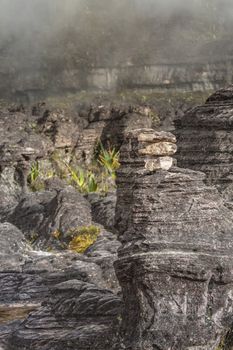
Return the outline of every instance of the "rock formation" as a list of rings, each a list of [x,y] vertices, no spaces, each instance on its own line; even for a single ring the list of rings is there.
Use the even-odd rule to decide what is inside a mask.
[[[27,187],[27,176],[33,162],[37,161],[46,166],[54,152],[58,152],[60,156],[69,158],[87,124],[80,117],[70,118],[61,111],[49,112],[43,104],[34,107],[32,113],[21,108],[0,111],[0,255],[0,349],[63,349],[69,343],[70,348],[93,349],[95,341],[99,343],[99,349],[109,349],[110,340],[113,341],[113,330],[119,313],[120,299],[116,294],[120,289],[115,274],[113,263],[117,256],[117,250],[120,244],[115,234],[106,230],[103,226],[96,224],[92,217],[91,206],[85,198],[66,182],[56,178],[47,180],[43,189],[31,193]],[[99,230],[97,240],[82,254],[71,251],[65,243],[66,236],[71,229],[88,228],[92,225]],[[53,290],[61,290],[65,296],[54,297]],[[80,319],[70,312],[79,307]],[[26,318],[29,311],[36,310],[22,325],[22,318]],[[45,331],[38,331],[41,324]],[[105,337],[105,333],[109,333],[109,338]],[[60,302],[64,307],[62,312]],[[89,323],[93,324],[89,330]],[[93,156],[93,147],[90,152]],[[59,232],[59,237],[54,234]],[[56,298],[57,304],[53,304]]]
[[[123,350],[215,350],[232,322],[233,314],[232,306],[233,260],[232,255],[233,251],[232,232],[233,214],[225,205],[217,190],[204,184],[205,177],[204,173],[173,167],[173,156],[176,151],[175,138],[172,134],[145,129],[128,133],[121,154],[121,167],[118,173],[117,192],[116,223],[123,246],[119,251],[119,258],[115,265],[117,275],[123,290],[124,309],[121,333]]]
[[[83,350],[110,350],[115,339],[117,331],[118,322],[118,315],[120,314],[121,302],[120,298],[115,295],[110,291],[98,287],[94,285],[75,280],[71,280],[59,284],[53,289],[51,297],[38,312],[32,313],[26,321],[12,335],[8,347],[9,350],[23,350],[27,349],[42,350],[61,350],[65,349],[74,350],[78,349]]]
[[[181,118],[175,121],[178,148],[178,152],[176,156],[179,166],[205,172],[207,176],[206,183],[216,185],[219,190],[228,200],[232,200],[233,196],[232,176],[233,168],[233,121],[232,114],[233,92],[233,86],[229,87],[218,91],[209,98],[203,106],[199,106],[190,110]]]
[[[2,323],[0,317],[0,347],[9,350],[61,350],[66,349],[95,350],[215,350],[232,323],[233,248],[232,235],[233,212],[217,190],[205,182],[216,183],[222,188],[224,182],[221,176],[216,180],[211,172],[204,173],[175,167],[176,137],[170,133],[136,128],[151,125],[151,117],[147,108],[123,110],[98,108],[71,119],[63,113],[48,112],[43,104],[34,108],[30,116],[23,109],[0,113],[0,195],[0,313],[20,309],[21,315]],[[117,205],[114,191],[103,198],[97,194],[90,194],[85,197],[59,178],[47,180],[43,189],[34,193],[27,190],[27,175],[31,162],[37,160],[46,163],[54,151],[71,160],[76,151],[80,153],[80,160],[89,163],[98,137],[107,145],[110,138],[118,148],[122,145],[125,133],[125,141],[121,149],[121,167],[118,172]],[[224,144],[216,142],[222,152],[216,151],[213,156],[220,162],[227,158],[227,170],[231,172],[230,117],[224,106],[230,106],[232,93],[229,89],[213,95],[207,103],[225,111],[220,118],[218,114],[209,128],[202,126],[203,135],[221,136]],[[65,249],[67,235],[72,229],[93,225],[99,229],[98,238],[82,255]],[[120,244],[116,237],[115,229],[122,244],[115,267],[123,292],[123,313],[118,283],[113,267]],[[196,147],[204,144],[204,139],[198,144],[198,132],[194,131]],[[87,142],[90,147],[84,158],[82,154]],[[182,131],[183,117],[178,134],[179,141]],[[214,132],[214,126],[221,126],[221,132]],[[25,318],[29,311],[33,312],[21,323],[22,313]],[[116,204],[115,228],[113,219]],[[218,174],[223,170],[219,165]]]

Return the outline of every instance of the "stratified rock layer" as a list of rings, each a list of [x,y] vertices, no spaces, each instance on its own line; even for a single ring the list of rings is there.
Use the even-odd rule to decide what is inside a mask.
[[[115,336],[118,322],[117,317],[120,311],[121,303],[120,299],[111,292],[93,285],[76,280],[72,280],[58,284],[54,289],[51,297],[39,311],[32,313],[26,321],[11,336],[8,347],[9,350],[22,350],[27,349],[42,350],[73,350],[77,349],[84,350],[96,349],[101,350],[108,350],[112,348],[112,344],[115,339]]]
[[[233,319],[233,297],[232,293],[233,271],[232,213],[226,206],[215,187],[207,187],[203,181],[206,176],[202,173],[173,167],[172,154],[176,152],[175,137],[168,133],[157,133],[152,130],[144,129],[127,134],[122,150],[121,168],[118,174],[118,181],[116,219],[123,247],[119,250],[119,258],[115,266],[119,280],[122,286],[125,306],[121,333],[124,350],[215,350]]]
[[[233,197],[233,185],[232,187],[233,177],[232,175],[233,171],[233,85],[228,88],[220,90],[211,96],[203,106],[199,106],[189,111],[180,119],[175,122],[178,147],[177,160],[179,166],[205,172],[207,176],[206,180],[208,184],[212,184],[216,185],[226,198],[231,200]]]

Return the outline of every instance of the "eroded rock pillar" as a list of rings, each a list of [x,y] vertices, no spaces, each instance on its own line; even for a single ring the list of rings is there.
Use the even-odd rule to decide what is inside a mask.
[[[123,350],[215,350],[233,320],[233,221],[232,212],[225,206],[221,197],[215,188],[206,186],[203,181],[206,176],[202,173],[175,167],[173,157],[176,151],[176,139],[172,134],[146,129],[142,129],[127,133],[121,154],[121,168],[118,173],[117,186],[117,194],[116,223],[122,244],[118,260],[115,265],[116,271],[122,287],[125,305],[121,333]]]

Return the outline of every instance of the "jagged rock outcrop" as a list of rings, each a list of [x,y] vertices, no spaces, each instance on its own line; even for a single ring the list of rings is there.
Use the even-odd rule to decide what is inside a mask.
[[[233,86],[220,90],[210,96],[204,105],[196,107],[190,110],[181,118],[175,121],[178,148],[178,152],[176,156],[179,166],[205,172],[207,183],[216,185],[219,191],[230,201],[233,199],[233,188],[232,184],[233,180],[232,176],[233,168],[233,121],[232,114],[233,92]]]
[[[233,261],[232,255],[233,251],[232,234],[233,214],[225,205],[217,190],[204,184],[205,177],[203,173],[174,167],[172,157],[176,151],[175,138],[172,134],[147,130],[137,130],[126,135],[126,139],[122,148],[121,161],[122,166],[118,173],[118,180],[116,218],[117,225],[123,245],[119,252],[119,257],[115,267],[123,291],[124,309],[121,331],[122,341],[122,349],[133,350],[197,350],[215,350],[231,324],[233,319],[232,303]]]
[[[24,323],[11,336],[8,346],[8,350],[24,350],[29,349],[42,350],[54,350],[73,349],[86,350],[90,349],[101,350],[108,350],[112,348],[113,343],[116,339],[117,330],[119,321],[118,317],[120,314],[121,302],[120,298],[115,295],[110,291],[102,289],[90,284],[81,282],[77,280],[71,280],[57,285],[54,288],[51,297],[39,311],[32,313]]]

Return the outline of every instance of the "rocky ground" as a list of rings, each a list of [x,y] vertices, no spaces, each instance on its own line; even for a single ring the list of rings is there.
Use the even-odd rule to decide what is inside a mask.
[[[39,104],[29,110],[22,107],[3,108],[0,112],[0,337],[0,348],[6,350],[59,350],[64,349],[95,350],[159,350],[228,350],[232,349],[231,332],[225,337],[232,324],[232,284],[232,226],[233,218],[231,198],[226,196],[226,175],[230,186],[231,162],[231,107],[233,99],[232,88],[216,93],[202,106],[180,115],[175,124],[178,143],[177,162],[175,154],[177,149],[175,136],[167,132],[155,131],[150,107],[83,107],[76,113],[70,114],[61,109],[48,110],[45,104]],[[78,165],[92,170],[98,141],[106,148],[110,142],[120,153],[121,168],[117,173],[117,191],[114,184],[114,177],[104,179],[109,183],[106,192],[98,185],[95,192],[75,186],[61,164],[65,164],[72,168]]]
[[[102,106],[80,108],[79,114],[69,115],[60,109],[49,111],[44,104],[38,104],[28,111],[22,106],[2,109],[0,113],[1,162],[0,189],[1,194],[0,215],[0,267],[0,315],[4,315],[0,321],[0,344],[5,349],[77,349],[98,349],[111,348],[116,336],[120,318],[121,302],[120,289],[113,266],[120,245],[114,227],[114,216],[116,200],[114,185],[110,192],[82,193],[68,183],[58,167],[64,160],[73,167],[78,164],[84,168],[90,166],[94,160],[95,148],[99,140],[105,145],[111,145],[119,149],[123,141],[124,131],[128,128],[151,127],[152,121],[149,109],[139,107],[122,109],[106,108]],[[99,233],[94,241],[86,242],[85,250],[81,252],[72,250],[67,244],[70,232],[80,230],[90,235],[92,229]],[[35,164],[39,164],[38,173],[44,171],[41,183],[32,183],[31,179],[35,168]],[[35,310],[25,322],[21,322],[31,310]]]

